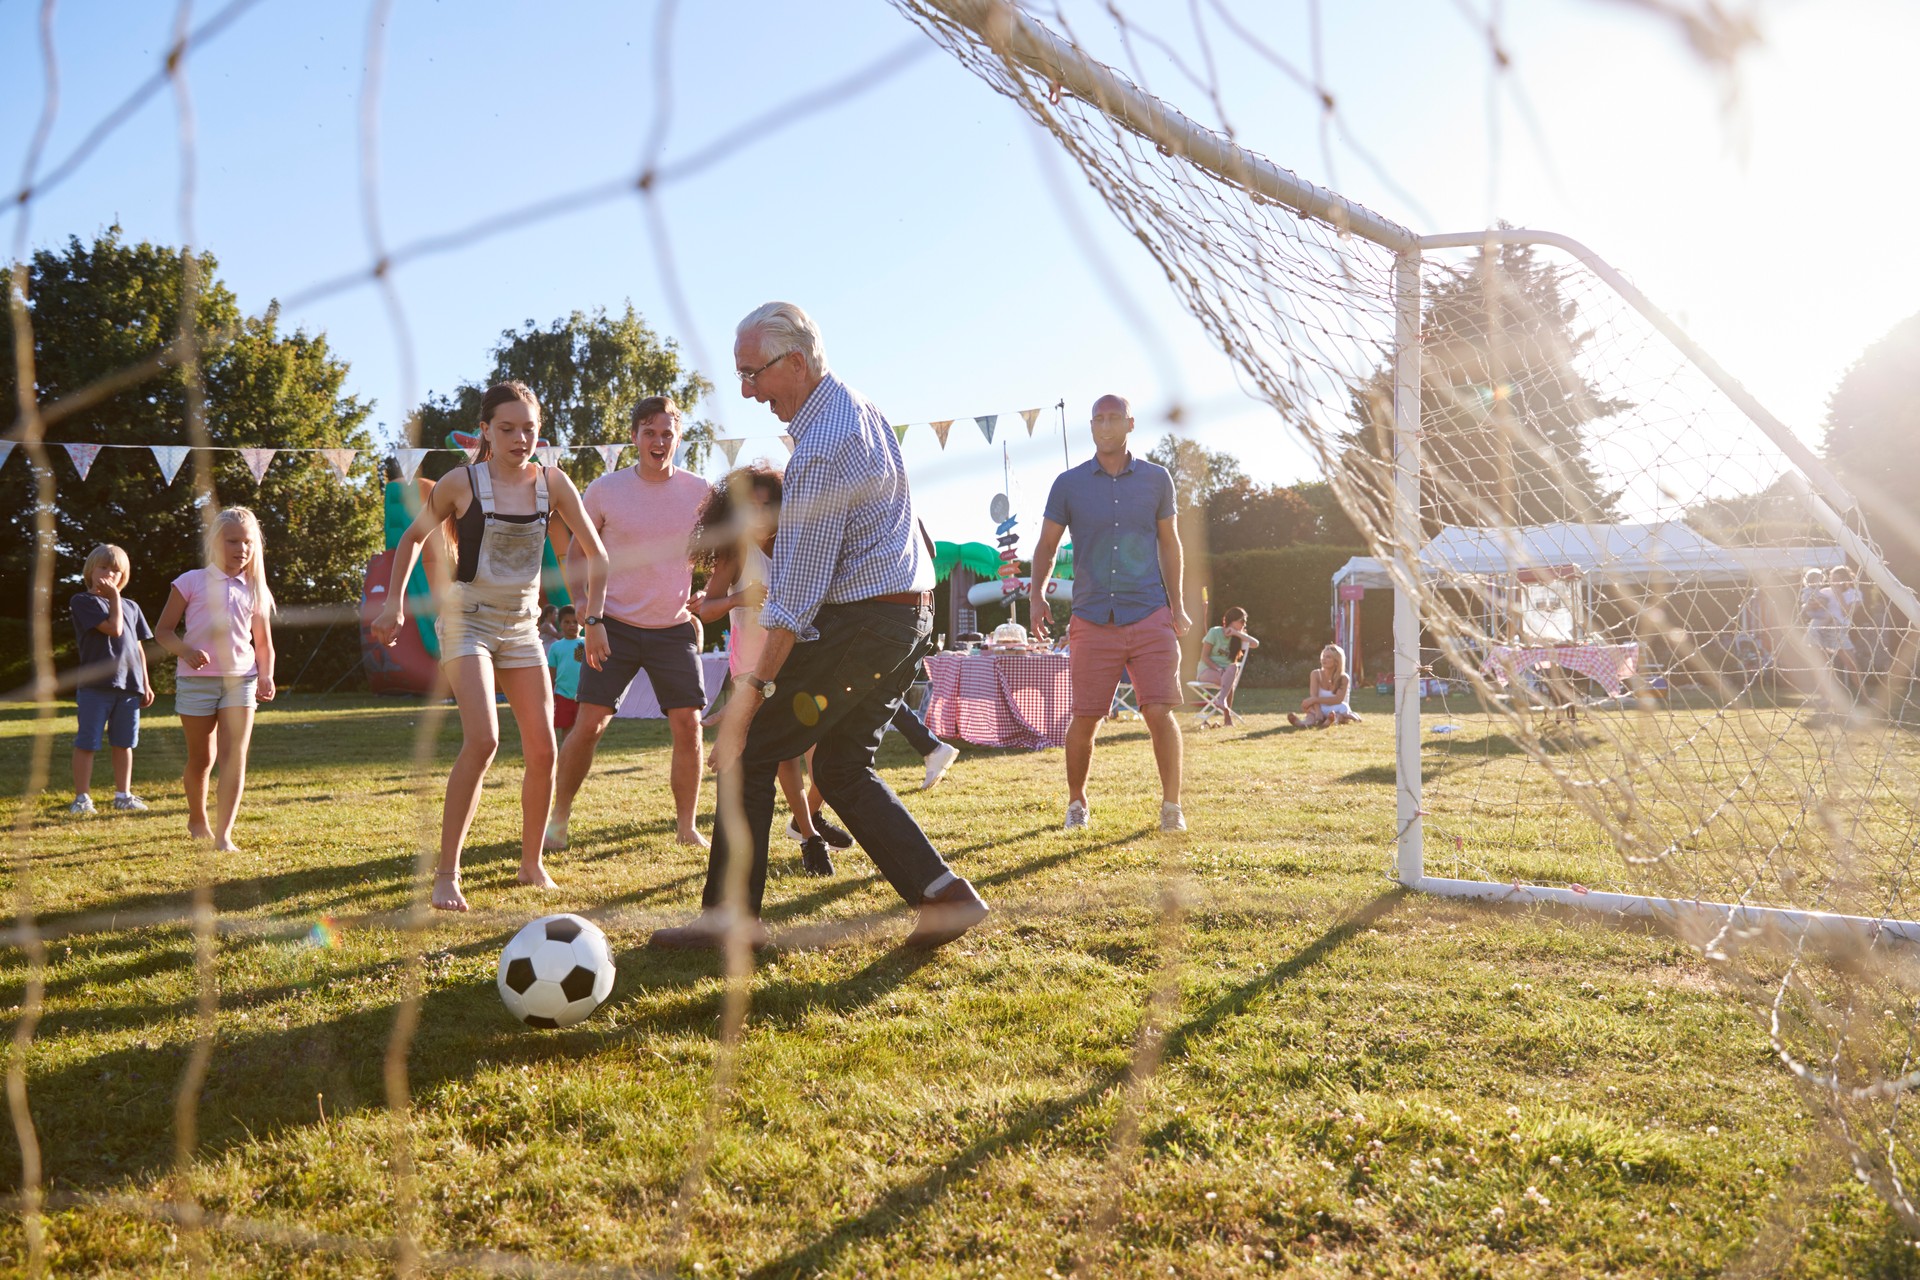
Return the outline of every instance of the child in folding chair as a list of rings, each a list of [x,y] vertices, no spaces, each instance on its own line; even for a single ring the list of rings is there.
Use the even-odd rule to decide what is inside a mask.
[[[1260,642],[1247,630],[1248,616],[1244,608],[1234,607],[1225,611],[1222,624],[1211,628],[1203,638],[1201,658],[1196,673],[1195,684],[1218,687],[1219,692],[1210,699],[1210,704],[1220,710],[1229,725],[1242,723],[1243,719],[1233,709],[1232,703],[1238,680],[1248,652],[1259,647]]]

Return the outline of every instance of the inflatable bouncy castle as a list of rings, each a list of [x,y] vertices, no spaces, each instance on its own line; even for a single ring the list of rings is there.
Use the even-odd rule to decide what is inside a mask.
[[[436,612],[430,584],[452,573],[452,565],[442,565],[430,544],[415,565],[406,587],[405,624],[395,644],[387,648],[374,643],[369,628],[385,606],[395,548],[435,483],[423,478],[412,482],[390,481],[385,484],[384,550],[369,561],[363,581],[360,622],[363,663],[373,693],[421,695],[431,690],[437,677],[439,645],[434,626]],[[550,542],[544,547],[543,580],[547,600],[557,606],[570,601]]]

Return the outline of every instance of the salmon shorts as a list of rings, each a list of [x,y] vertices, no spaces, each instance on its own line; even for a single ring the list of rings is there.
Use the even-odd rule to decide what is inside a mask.
[[[1179,685],[1179,645],[1169,607],[1163,606],[1132,624],[1099,624],[1075,615],[1068,626],[1072,714],[1076,717],[1106,717],[1123,674],[1130,675],[1138,706],[1179,705],[1183,700]]]

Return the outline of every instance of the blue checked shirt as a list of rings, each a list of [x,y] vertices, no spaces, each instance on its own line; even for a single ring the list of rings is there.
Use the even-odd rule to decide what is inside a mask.
[[[771,582],[761,616],[762,626],[790,631],[802,642],[819,638],[812,622],[820,607],[909,591],[931,591],[934,575],[930,558],[922,554],[921,538],[897,437],[879,409],[829,373],[813,391],[787,428],[796,445],[785,471],[779,530],[774,546]]]

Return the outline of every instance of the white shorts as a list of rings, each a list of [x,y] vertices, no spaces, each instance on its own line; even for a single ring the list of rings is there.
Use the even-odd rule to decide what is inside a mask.
[[[255,708],[257,704],[257,676],[176,676],[175,712],[181,716],[212,716],[222,709],[233,707]]]

